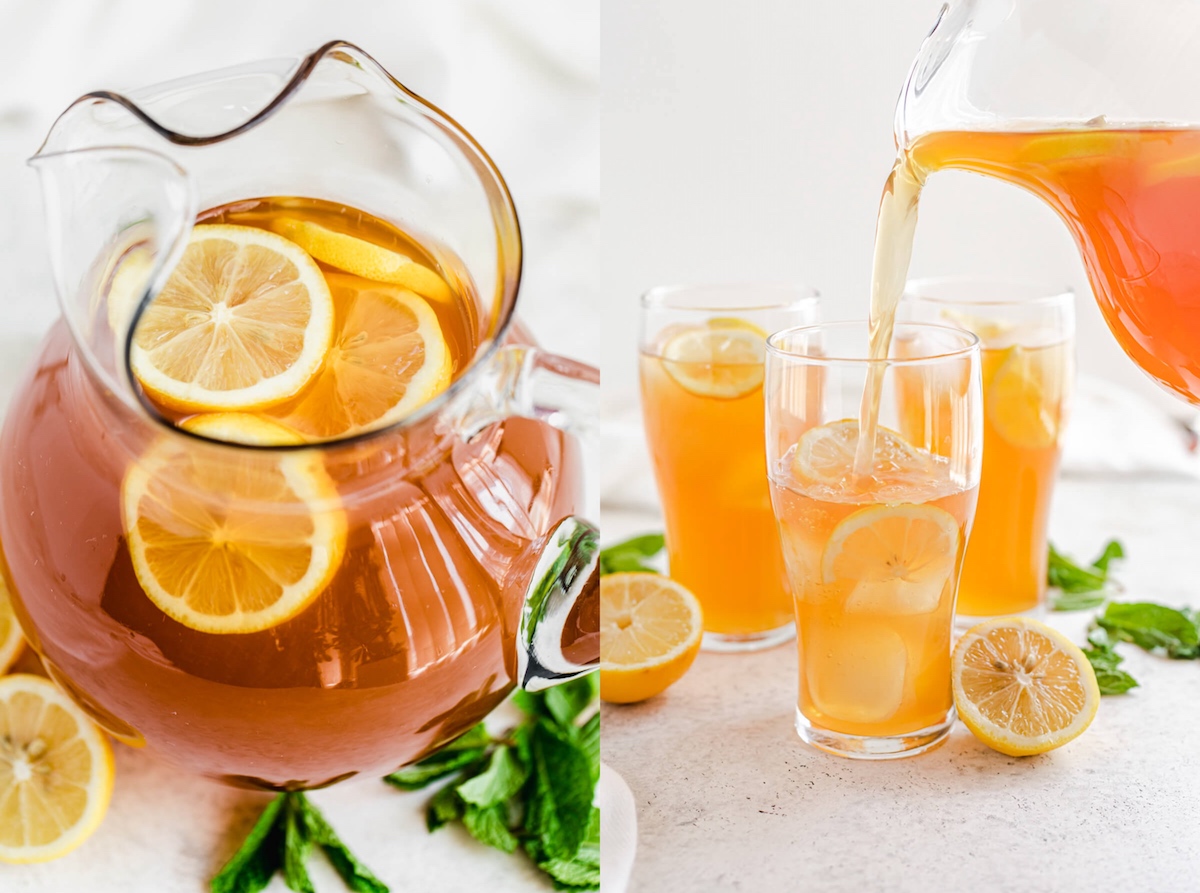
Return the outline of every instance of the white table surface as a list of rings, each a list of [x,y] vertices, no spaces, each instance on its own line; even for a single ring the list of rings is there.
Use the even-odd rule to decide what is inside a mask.
[[[29,866],[0,865],[0,891],[7,893],[206,893],[209,881],[242,842],[271,795],[231,788],[176,770],[138,750],[114,743],[117,776],[110,808],[99,830],[77,850],[55,862]],[[424,806],[431,792],[402,792],[375,778],[343,783],[309,795],[351,850],[395,893],[524,893],[553,890],[550,882],[525,856],[506,854],[475,842],[458,824],[429,834],[424,825]],[[315,851],[308,864],[317,893],[337,893],[346,889],[323,855]],[[506,705],[497,710],[502,728],[517,715]],[[278,874],[267,889],[271,893],[286,893],[287,888]]]
[[[603,760],[623,775],[637,802],[640,840],[629,893],[680,891],[962,891],[1178,891],[1200,889],[1200,663],[1160,660],[1125,644],[1126,667],[1143,685],[1126,696],[1104,698],[1093,726],[1076,741],[1053,753],[1019,760],[991,751],[959,724],[945,744],[927,755],[889,762],[859,763],[803,746],[791,726],[797,688],[794,644],[750,655],[701,654],[688,674],[665,694],[636,706],[603,706]],[[1200,485],[1177,479],[1067,480],[1060,483],[1051,523],[1053,542],[1078,557],[1091,557],[1108,536],[1120,536],[1130,556],[1120,571],[1127,599],[1200,606],[1195,558],[1200,522]],[[605,541],[660,527],[651,514],[604,513]],[[1049,615],[1049,621],[1082,643],[1090,613]]]

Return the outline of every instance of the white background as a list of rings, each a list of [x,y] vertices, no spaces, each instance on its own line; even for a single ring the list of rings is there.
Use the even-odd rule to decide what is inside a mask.
[[[894,157],[892,126],[895,101],[919,45],[936,20],[942,0],[844,0],[822,3],[791,0],[604,0],[602,285],[609,310],[602,316],[604,400],[613,413],[635,400],[638,295],[656,284],[709,281],[777,281],[809,284],[822,291],[826,319],[866,317],[875,219],[881,189]],[[1173,413],[1187,412],[1183,404],[1163,394],[1123,354],[1100,318],[1068,229],[1039,200],[1005,184],[951,171],[932,178],[922,201],[911,275],[992,274],[1071,284],[1078,294],[1079,371],[1126,384]]]
[[[526,263],[520,313],[546,347],[593,362],[599,290],[595,275],[599,201],[599,0],[382,0],[190,0],[0,0],[0,283],[0,325],[6,333],[42,330],[56,315],[42,235],[40,200],[34,172],[24,165],[58,113],[83,92],[103,88],[122,90],[257,59],[299,56],[335,37],[356,42],[399,80],[456,118],[491,153],[514,194],[525,235]]]

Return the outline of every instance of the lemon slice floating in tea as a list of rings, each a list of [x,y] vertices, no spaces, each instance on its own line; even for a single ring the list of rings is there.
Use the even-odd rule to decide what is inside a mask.
[[[860,509],[847,516],[834,529],[822,555],[822,575],[825,585],[851,581],[853,585],[845,606],[846,611],[888,614],[916,614],[934,612],[944,596],[958,557],[959,525],[951,513],[932,505],[876,505]]]
[[[299,246],[273,233],[250,227],[227,225],[196,226],[181,259],[161,291],[143,313],[133,339],[132,368],[137,379],[155,401],[175,409],[207,411],[260,409],[292,398],[319,372],[333,332],[333,303],[320,268]]]
[[[681,585],[661,575],[649,573],[615,573],[600,578],[600,626],[601,636],[600,677],[601,699],[611,703],[633,703],[657,695],[683,676],[696,658],[702,639],[702,615],[699,603],[693,594]]]
[[[1061,746],[1082,734],[1094,719],[1101,698],[1094,672],[1083,652],[1059,631],[1037,621],[1018,617],[1008,617],[985,621],[966,632],[955,647],[952,660],[953,693],[958,715],[977,737],[992,748],[1010,756],[1039,754]]]
[[[1054,393],[1053,364],[1045,362],[1044,352],[1053,348],[1030,349],[1015,345],[1007,351],[1004,359],[986,389],[985,415],[1001,437],[1016,446],[1031,449],[1047,449],[1055,446],[1059,437],[1061,397]]]
[[[751,323],[735,318],[715,318],[708,321],[707,326],[684,329],[669,339],[662,348],[662,363],[668,374],[685,389],[699,396],[732,399],[747,395],[761,387],[764,376],[763,365],[766,347],[766,333]]]
[[[244,451],[240,454],[216,446],[204,451],[188,445],[163,441],[131,467],[122,484],[122,514],[133,567],[145,593],[159,609],[187,627],[204,632],[223,634],[256,632],[278,625],[302,612],[325,589],[338,569],[345,547],[347,519],[338,506],[336,490],[316,454],[308,450],[281,455]]]
[[[109,805],[114,775],[112,755],[107,739],[77,705],[45,678],[17,673],[0,679],[0,777],[0,861],[12,863],[43,862],[63,856],[83,843],[98,827]]]
[[[338,232],[313,222],[291,218],[280,218],[270,224],[275,231],[298,244],[316,259],[340,270],[371,280],[399,285],[428,298],[441,301],[450,301],[453,297],[450,288],[439,274],[403,254],[348,234]]]
[[[289,427],[314,439],[337,438],[385,426],[403,418],[447,388],[452,374],[451,354],[434,311],[426,300],[403,288],[332,273],[328,277],[336,309],[335,335],[320,375],[296,402],[269,413]]]
[[[0,576],[0,674],[5,673],[17,659],[24,647],[24,637],[12,606],[7,584],[2,576]]]
[[[829,485],[842,485],[852,473],[859,436],[858,421],[847,419],[811,428],[802,435],[797,444],[793,458],[793,472],[801,479]],[[933,459],[929,454],[912,446],[898,433],[880,425],[876,430],[872,475],[880,483],[918,482],[927,480],[934,468]]]
[[[188,431],[210,439],[228,443],[264,446],[295,445],[304,442],[304,438],[296,432],[269,418],[251,413],[210,413],[190,417],[181,423],[181,427]]]

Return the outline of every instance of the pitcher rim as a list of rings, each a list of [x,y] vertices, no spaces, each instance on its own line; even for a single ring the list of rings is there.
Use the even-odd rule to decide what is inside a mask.
[[[372,65],[375,74],[418,105],[436,121],[444,125],[475,154],[482,167],[499,193],[500,224],[509,223],[508,240],[502,230],[497,233],[501,244],[511,241],[513,258],[507,266],[513,272],[499,283],[498,296],[505,307],[497,320],[490,338],[463,371],[447,388],[403,418],[379,428],[310,443],[271,445],[227,442],[203,436],[176,425],[150,403],[132,372],[132,338],[125,338],[122,360],[130,391],[119,395],[122,402],[142,410],[155,425],[173,434],[235,449],[283,452],[353,446],[424,423],[439,416],[451,402],[468,389],[494,354],[500,350],[515,318],[516,303],[523,274],[523,242],[519,216],[509,186],[495,162],[474,136],[450,115],[400,82],[370,54],[349,41],[334,39],[292,62],[296,63],[286,82],[261,109],[237,126],[220,133],[203,136],[188,136],[165,126],[143,110],[134,95],[165,90],[216,75],[232,75],[288,57],[257,60],[171,79],[123,94],[103,89],[83,94],[64,108],[29,162],[71,152],[100,149],[145,152],[178,166],[169,156],[153,149],[118,145],[96,145],[80,149],[45,152],[46,146],[60,119],[84,102],[105,101],[116,103],[168,142],[186,147],[203,147],[235,138],[271,118],[306,83],[320,62],[327,58],[360,66],[361,60]],[[147,307],[151,293],[148,289],[141,299],[129,325],[131,334]],[[80,351],[93,372],[98,371],[96,360],[84,346]],[[346,58],[337,59],[337,52],[346,51]]]

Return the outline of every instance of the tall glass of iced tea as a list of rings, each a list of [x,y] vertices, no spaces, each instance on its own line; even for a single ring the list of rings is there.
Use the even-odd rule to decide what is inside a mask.
[[[767,334],[778,329],[816,320],[816,293],[803,287],[713,286],[655,288],[643,297],[640,373],[644,422],[662,505],[671,576],[695,593],[704,611],[704,649],[725,651],[748,650],[776,645],[794,635],[791,602],[767,489],[764,441],[763,364]]]
[[[972,333],[946,327],[899,323],[889,357],[869,359],[867,323],[832,323],[786,330],[769,338],[766,358],[767,454],[771,495],[795,604],[799,651],[799,696],[795,725],[804,742],[843,756],[878,759],[921,753],[946,738],[954,718],[950,671],[950,650],[955,596],[975,506],[980,471],[982,426],[978,339]],[[882,382],[874,440],[865,471],[856,462],[860,439],[857,411],[868,381]],[[921,429],[905,430],[902,372],[921,371],[927,384],[920,392],[929,423]]]
[[[909,281],[897,318],[959,326],[980,338],[984,417],[983,462],[977,511],[962,573],[956,612],[962,624],[970,624],[973,618],[1040,611],[1044,606],[1048,549],[1047,532],[1051,501],[1061,456],[1061,444],[1074,377],[1074,297],[1071,290],[1003,280],[951,277]],[[902,415],[903,431],[910,437],[926,424],[923,400],[913,392]],[[907,386],[918,385],[918,377],[909,375]],[[942,404],[932,411],[947,412]]]
[[[522,257],[516,214],[504,181],[482,148],[449,118],[396,83],[361,49],[335,42],[296,62],[242,66],[129,95],[86,95],[62,115],[34,160],[45,186],[51,253],[63,312],[8,410],[0,445],[2,562],[22,627],[52,677],[113,734],[195,772],[238,784],[287,790],[320,786],[360,772],[379,774],[423,756],[480,720],[518,684],[536,688],[585,672],[597,659],[596,531],[579,519],[581,460],[569,431],[587,420],[598,382],[597,370],[539,351],[512,325]]]

